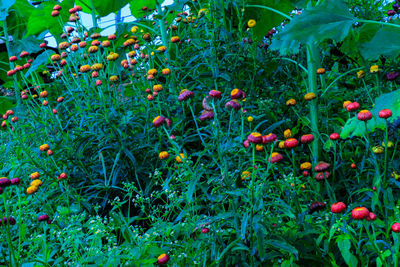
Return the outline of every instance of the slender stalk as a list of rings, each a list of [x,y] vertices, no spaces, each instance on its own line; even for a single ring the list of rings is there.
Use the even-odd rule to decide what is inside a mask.
[[[98,24],[97,23],[95,9],[94,5],[94,1],[92,0],[90,0],[91,6],[91,14],[93,23],[93,27],[96,28],[98,28]]]
[[[307,53],[308,77],[309,91],[318,95],[317,79],[317,75],[316,71],[319,60],[319,54],[317,48],[314,44],[310,43],[307,46]],[[319,157],[319,145],[318,138],[319,140],[318,119],[318,113],[317,98],[310,101],[310,111],[311,129],[313,134],[316,138],[312,143],[312,148],[314,157],[313,162],[316,163]]]

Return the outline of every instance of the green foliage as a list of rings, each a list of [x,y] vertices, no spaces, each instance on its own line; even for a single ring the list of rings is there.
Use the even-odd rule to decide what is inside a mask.
[[[374,60],[378,59],[381,55],[393,58],[397,57],[400,53],[400,29],[387,26],[380,29],[369,42],[365,42],[361,47],[361,53],[364,58],[368,60]]]
[[[8,15],[8,10],[15,2],[15,0],[0,0],[0,21],[1,21],[5,20]]]
[[[399,89],[389,93],[383,94],[376,99],[373,108],[370,110],[373,115],[373,118],[367,122],[367,128],[369,133],[378,129],[385,129],[386,125],[385,119],[381,119],[378,114],[380,110],[385,109],[389,109],[393,112],[393,116],[386,120],[391,123],[397,120],[400,116],[400,91]],[[341,133],[340,134],[342,138],[346,138],[352,136],[357,136],[361,137],[365,135],[366,131],[364,122],[359,120],[355,116],[347,121]]]
[[[92,0],[76,0],[75,3],[83,8],[83,12],[90,13],[91,13],[92,9],[91,10],[92,6],[91,3],[93,3],[96,14],[100,15],[102,17],[106,16],[112,12],[116,12],[122,8],[129,3],[135,4],[138,1],[126,0],[115,1],[113,0],[104,0],[100,1]]]

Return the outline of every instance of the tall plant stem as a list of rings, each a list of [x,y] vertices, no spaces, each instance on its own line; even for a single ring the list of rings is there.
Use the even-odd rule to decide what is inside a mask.
[[[94,1],[92,0],[90,0],[91,6],[91,14],[93,23],[93,27],[98,28],[98,26],[96,16],[94,5]]]
[[[8,29],[6,20],[4,20],[3,23],[3,27],[4,37],[6,45],[8,55],[10,58],[10,46],[8,33]],[[18,85],[15,74],[14,76],[13,74],[14,84],[14,89],[17,106],[20,106],[21,102],[21,100],[19,96],[20,94],[18,89]],[[11,62],[9,62],[10,69],[13,69],[13,66]]]
[[[317,48],[314,44],[310,43],[307,46],[307,57],[308,77],[309,91],[318,95],[317,79],[317,75],[316,71],[319,60],[319,54]],[[316,138],[312,143],[312,149],[314,157],[313,162],[316,163],[319,157],[319,145],[318,138],[319,140],[318,119],[318,113],[317,98],[310,101],[310,111],[311,129],[313,134]]]

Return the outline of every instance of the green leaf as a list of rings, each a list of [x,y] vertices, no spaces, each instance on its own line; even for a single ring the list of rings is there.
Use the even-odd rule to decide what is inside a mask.
[[[400,29],[386,27],[379,30],[373,38],[368,42],[363,44],[360,49],[363,57],[368,60],[374,60],[378,59],[381,55],[390,57],[395,58],[400,54]]]
[[[130,2],[132,0],[117,0],[119,1],[111,0],[103,0],[99,1],[93,0],[94,9],[95,9],[97,15],[99,15],[102,17],[106,16],[111,13],[114,12],[118,11]],[[86,13],[91,13],[91,0],[76,0],[76,4],[81,6],[82,7],[82,11]],[[135,2],[137,1],[133,1],[131,2]]]
[[[1,96],[0,99],[0,113],[4,113],[8,110],[16,106],[15,105],[15,104],[9,100],[9,98]]]
[[[152,12],[147,11],[143,11],[142,8],[145,7],[149,8],[153,10],[156,9],[156,5],[154,0],[134,0],[136,1],[131,1],[130,6],[131,13],[137,20],[145,15],[148,15]]]
[[[9,14],[7,18],[8,32],[8,33],[12,35],[14,39],[22,39],[26,32],[27,25],[29,17],[31,14],[35,9],[27,0],[17,0],[15,4],[9,8],[8,13],[9,11]]]
[[[14,41],[10,43],[10,49],[9,54],[12,55],[19,55],[22,51],[26,51],[30,53],[35,53],[43,49],[41,49],[39,44],[43,42],[32,36],[29,36],[29,37],[19,40]]]
[[[265,243],[273,247],[295,255],[298,260],[298,250],[294,247],[285,241],[283,240],[275,240],[269,239],[271,240],[267,240]]]
[[[358,262],[357,258],[352,254],[350,250],[351,248],[351,243],[349,239],[349,237],[345,236],[344,239],[341,235],[339,239],[338,237],[338,246],[341,253],[345,261],[348,266],[357,266]]]
[[[336,41],[343,41],[350,31],[355,20],[354,16],[349,11],[349,6],[344,2],[340,0],[336,1],[326,1],[315,7],[311,7],[304,10],[301,15],[294,17],[277,36],[270,47],[273,50],[279,50],[281,54],[288,54],[297,52],[299,43],[306,43],[315,41],[318,43],[328,39],[332,39]]]
[[[31,73],[35,71],[41,66],[45,65],[49,61],[50,57],[53,53],[52,51],[45,50],[43,53],[36,57],[31,65],[31,66],[25,74],[25,77],[28,77]]]
[[[15,0],[0,0],[0,21],[1,21],[5,20],[8,15],[8,10],[15,2]]]
[[[373,116],[373,118],[367,122],[367,127],[369,132],[373,131],[376,129],[385,129],[386,123],[384,119],[379,118],[379,111],[383,109],[390,109],[393,113],[392,117],[388,118],[388,122],[393,122],[400,117],[400,88],[398,90],[382,95],[376,99],[375,103],[374,108],[370,110]],[[347,121],[340,135],[342,138],[346,138],[350,136],[361,136],[365,135],[365,124],[363,121],[359,121],[355,116]]]
[[[267,9],[259,7],[246,7],[244,17],[245,22],[247,25],[248,20],[252,19],[256,20],[256,26],[250,30],[253,32],[254,41],[255,39],[257,41],[262,39],[272,28],[280,25],[286,18],[283,16],[277,13]],[[272,1],[258,0],[251,0],[248,5],[266,6],[274,9],[285,14],[289,14],[289,12],[293,10],[294,6],[290,0],[276,0]]]
[[[62,21],[68,21],[70,15],[68,11],[73,5],[74,0],[66,0],[61,3],[57,1],[51,0],[53,1],[47,1],[40,4],[31,14],[28,21],[27,28],[27,36],[32,35],[36,35],[41,33],[47,30],[51,32],[53,35],[57,35],[61,34],[62,30],[62,26],[59,22],[58,17],[52,17],[51,15],[54,5],[59,4],[62,8],[60,12],[60,16]]]

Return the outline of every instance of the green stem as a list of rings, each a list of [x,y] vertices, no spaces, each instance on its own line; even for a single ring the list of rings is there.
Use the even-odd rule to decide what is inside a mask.
[[[286,18],[287,19],[291,20],[293,18],[288,15],[278,10],[274,9],[270,7],[259,5],[246,5],[246,7],[251,7],[267,9],[268,10],[278,14]]]
[[[314,44],[310,43],[307,46],[307,55],[308,75],[309,91],[318,95],[317,79],[317,75],[316,71],[319,60],[319,54],[317,48]],[[319,140],[318,119],[318,112],[317,99],[310,100],[310,112],[311,128],[313,135],[317,138],[312,143],[312,148],[314,157],[313,161],[314,163],[318,162],[319,154],[319,145],[318,138]]]
[[[94,2],[93,0],[90,0],[91,6],[91,14],[93,23],[93,27],[96,28],[98,28],[98,24],[97,23],[95,11]]]

